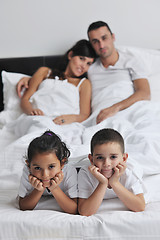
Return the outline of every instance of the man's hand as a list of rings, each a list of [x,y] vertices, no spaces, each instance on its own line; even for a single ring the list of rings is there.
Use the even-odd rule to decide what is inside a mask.
[[[23,90],[27,89],[29,85],[28,82],[29,84],[30,77],[24,77],[20,79],[16,86],[16,90],[19,97],[20,99],[22,96],[22,94],[21,94]]]
[[[119,110],[117,106],[115,105],[112,106],[107,108],[106,108],[100,111],[100,112],[97,117],[97,124],[110,117],[114,116]]]
[[[43,191],[46,189],[43,187],[43,183],[38,179],[32,175],[29,175],[28,179],[29,177],[29,181],[33,188],[37,189],[39,191]]]

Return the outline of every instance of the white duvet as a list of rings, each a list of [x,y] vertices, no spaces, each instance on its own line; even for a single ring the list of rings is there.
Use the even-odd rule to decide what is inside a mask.
[[[61,126],[55,125],[50,117],[38,116],[30,116],[22,115],[14,122],[20,114],[20,111],[7,110],[0,113],[0,123],[1,127],[0,134],[0,201],[0,239],[12,239],[16,240],[31,239],[90,239],[146,239],[147,235],[151,239],[157,239],[160,235],[159,224],[160,226],[160,188],[158,183],[160,182],[160,101],[141,101],[136,103],[127,109],[120,112],[114,116],[105,120],[97,125],[96,120],[97,114],[104,105],[106,101],[104,97],[110,89],[106,89],[104,93],[100,93],[98,97],[99,101],[99,105],[95,109],[87,121],[81,123],[74,123],[69,125]],[[123,136],[125,141],[126,151],[129,154],[128,165],[135,168],[139,177],[143,176],[144,183],[146,188],[145,199],[147,204],[145,212],[139,213],[135,213],[128,211],[118,199],[104,201],[98,212],[94,216],[88,217],[76,216],[63,213],[59,208],[53,198],[42,199],[34,211],[19,211],[16,199],[27,147],[30,141],[35,137],[43,133],[46,129],[50,129],[61,136],[62,140],[66,142],[71,152],[71,156],[68,164],[72,164],[77,167],[87,163],[87,156],[90,151],[90,142],[91,138],[95,132],[103,128],[113,128],[119,131]]]

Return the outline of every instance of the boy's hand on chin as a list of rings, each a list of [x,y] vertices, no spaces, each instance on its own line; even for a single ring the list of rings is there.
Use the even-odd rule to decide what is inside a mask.
[[[119,163],[114,169],[114,173],[113,174],[109,179],[109,184],[111,187],[113,183],[118,182],[120,178],[123,174],[125,171],[127,166],[125,162],[121,162],[123,163]]]
[[[108,179],[103,175],[99,172],[99,168],[93,165],[92,165],[88,167],[89,170],[92,174],[99,182],[99,183],[106,184],[108,187]]]

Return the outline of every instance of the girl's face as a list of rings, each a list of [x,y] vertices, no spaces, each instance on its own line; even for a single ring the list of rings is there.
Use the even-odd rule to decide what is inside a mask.
[[[73,56],[72,58],[72,53],[71,51],[68,55],[69,62],[66,69],[65,74],[66,76],[73,77],[79,77],[88,71],[89,68],[92,63],[93,63],[94,59],[95,58],[91,58],[83,56]]]
[[[55,177],[56,174],[60,172],[63,166],[61,166],[60,162],[55,153],[43,153],[39,154],[36,154],[34,158],[32,160],[30,164],[29,170],[30,168],[30,173],[37,178],[42,182],[44,187],[49,187],[50,185],[50,180]]]
[[[124,153],[124,155],[121,150],[120,145],[116,142],[108,142],[110,143],[105,143],[100,145],[96,145],[93,152],[93,156],[89,155],[90,160],[92,164],[99,168],[99,172],[103,174],[106,178],[110,178],[114,172],[114,168],[120,163],[127,160],[128,154]]]

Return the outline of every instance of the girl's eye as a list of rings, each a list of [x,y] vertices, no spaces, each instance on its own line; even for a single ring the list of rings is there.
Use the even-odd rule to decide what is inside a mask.
[[[80,57],[81,60],[85,60],[85,57],[81,56]]]
[[[40,170],[40,167],[35,167],[34,169],[36,170]]]
[[[53,169],[54,167],[55,166],[51,165],[50,164],[49,169]]]

